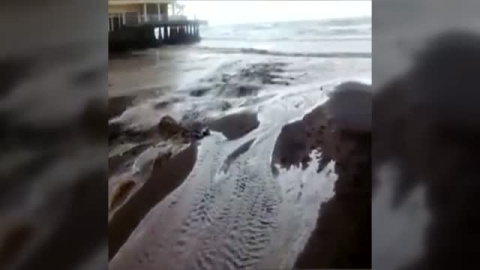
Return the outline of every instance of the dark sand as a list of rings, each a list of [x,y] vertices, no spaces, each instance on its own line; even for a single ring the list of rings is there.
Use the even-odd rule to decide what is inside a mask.
[[[335,184],[335,196],[330,200],[322,204],[316,227],[303,251],[295,263],[296,268],[310,269],[315,268],[371,268],[371,262],[371,155],[370,151],[371,141],[371,133],[365,132],[336,131],[334,159],[336,163],[335,170],[339,177]],[[328,127],[326,132],[331,132]]]
[[[323,170],[326,164],[332,160],[335,160],[335,172],[339,175],[335,185],[335,194],[332,199],[322,204],[318,217],[315,228],[302,252],[295,262],[295,268],[309,269],[326,268],[371,268],[371,133],[371,115],[366,113],[371,111],[372,94],[369,86],[353,83],[341,84],[332,94],[330,100],[307,115],[301,120],[284,126],[276,144],[272,161],[284,167],[297,166],[305,167],[310,160],[308,153],[313,149],[321,149],[322,155],[318,163],[318,171]],[[357,114],[346,112],[348,103],[348,111],[358,112]]]
[[[210,122],[206,125],[211,129],[222,133],[230,140],[234,140],[242,137],[253,130],[259,126],[259,122],[257,118],[257,114],[252,112],[245,112],[241,113],[237,113],[228,115]]]
[[[149,210],[180,185],[192,169],[196,158],[196,147],[193,143],[187,149],[172,157],[170,157],[166,160],[160,157],[156,160],[151,174],[142,186],[131,196],[127,202],[112,215],[109,222],[109,258],[111,259],[116,253],[120,247],[126,240],[130,234]]]
[[[127,107],[132,105],[133,97],[125,96],[119,96],[117,97],[112,97],[108,99],[108,109],[109,119],[120,115],[125,111]]]

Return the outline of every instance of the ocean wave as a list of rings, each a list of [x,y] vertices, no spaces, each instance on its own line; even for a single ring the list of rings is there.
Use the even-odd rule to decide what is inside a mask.
[[[246,38],[236,37],[214,36],[202,36],[202,40],[226,41],[241,41],[246,42],[250,41],[257,42],[268,42],[273,41],[277,42],[281,41],[294,42],[311,42],[334,41],[371,41],[371,35],[366,36],[350,37],[333,37],[311,38],[293,38],[289,37],[281,38]]]
[[[371,52],[326,52],[322,53],[302,52],[290,52],[267,50],[263,49],[245,48],[227,48],[205,47],[194,47],[198,50],[206,51],[210,52],[228,54],[247,54],[270,55],[274,56],[297,57],[304,57],[327,58],[371,58]]]

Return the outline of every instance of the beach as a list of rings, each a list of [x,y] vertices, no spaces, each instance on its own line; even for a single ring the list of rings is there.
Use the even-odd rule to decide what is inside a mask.
[[[307,254],[316,246],[311,235],[317,231],[319,216],[325,203],[332,202],[347,177],[337,166],[349,158],[335,147],[334,136],[324,135],[335,128],[330,126],[326,106],[331,92],[341,83],[353,81],[371,84],[371,19],[343,19],[327,21],[208,26],[201,29],[202,42],[192,45],[170,46],[131,53],[109,59],[109,148],[109,248],[111,269],[186,269],[291,268],[295,266],[311,267]],[[337,129],[343,131],[344,126],[365,127],[365,122],[337,121]],[[347,141],[366,141],[364,131],[346,134]],[[360,200],[370,208],[370,197],[367,193],[368,200]],[[344,108],[357,105],[341,103]],[[348,147],[346,154],[357,146]]]

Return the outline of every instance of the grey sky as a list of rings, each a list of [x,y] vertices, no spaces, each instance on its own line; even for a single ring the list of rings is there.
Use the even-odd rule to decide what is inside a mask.
[[[336,18],[372,16],[371,1],[235,1],[220,0],[216,1],[180,1],[178,2],[185,5],[185,14],[190,17],[196,16],[197,18],[207,20],[212,24],[259,22],[287,21],[325,19]]]

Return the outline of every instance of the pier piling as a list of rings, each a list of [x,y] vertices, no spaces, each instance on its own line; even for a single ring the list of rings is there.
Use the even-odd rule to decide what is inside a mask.
[[[196,21],[183,20],[185,21],[169,21],[153,22],[129,26],[125,26],[109,33],[109,51],[113,52],[117,52],[135,50],[159,47],[163,45],[186,44],[200,41],[199,23]]]

